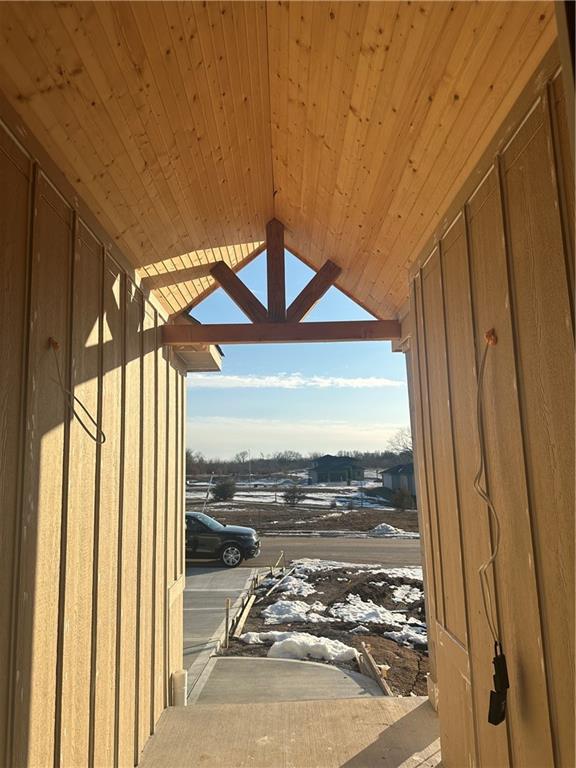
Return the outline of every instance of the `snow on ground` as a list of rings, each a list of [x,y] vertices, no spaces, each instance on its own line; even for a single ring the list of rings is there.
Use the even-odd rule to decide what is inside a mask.
[[[423,599],[423,593],[421,589],[410,584],[402,584],[402,585],[395,587],[393,591],[392,598],[394,601],[408,605],[419,601]]]
[[[340,486],[300,486],[306,495],[300,505],[306,507],[331,508],[347,508],[351,503],[357,508],[384,509],[382,510],[392,509],[383,499],[367,496],[356,487]],[[276,491],[270,487],[256,488],[247,484],[237,483],[237,490],[232,503],[244,505],[252,503],[265,504],[284,504],[283,494],[286,489],[286,485],[279,484]],[[203,501],[206,497],[208,489],[206,484],[187,485],[186,496],[187,501]],[[218,508],[218,504],[211,502],[209,506]],[[367,488],[378,486],[366,485]],[[267,483],[259,483],[259,485],[267,485]]]
[[[394,527],[386,523],[381,523],[374,528],[370,533],[371,536],[385,537],[390,538],[406,538],[411,539],[420,538],[419,533],[415,532],[408,532]]]
[[[379,573],[385,573],[390,578],[396,578],[410,581],[423,582],[423,571],[421,566],[414,566],[412,567],[407,567],[389,568],[380,570]]]
[[[426,644],[427,640],[426,625],[407,615],[402,610],[392,611],[369,600],[365,600],[357,594],[350,593],[345,602],[336,603],[328,608],[317,600],[311,605],[300,600],[281,599],[265,608],[261,614],[266,624],[277,624],[297,622],[345,622],[358,624],[352,631],[356,633],[368,632],[367,624],[385,624],[389,628],[383,635],[403,645],[416,646]],[[307,581],[308,576],[333,570],[343,570],[351,576],[360,573],[383,575],[389,580],[369,581],[370,584],[391,590],[393,601],[406,606],[420,601],[423,597],[422,585],[423,575],[421,567],[383,568],[373,564],[356,564],[325,560],[304,558],[293,561],[294,572],[285,580],[290,584],[286,590],[279,588],[286,597],[291,593],[301,597],[313,592],[306,592],[306,587],[313,589]]]
[[[311,529],[297,531],[281,529],[276,529],[272,532],[263,532],[262,536],[271,535],[277,536],[304,537],[326,537],[367,538],[378,536],[382,537],[382,534],[374,534],[373,531],[361,531],[332,529],[326,530]],[[408,532],[388,526],[387,527],[395,533],[388,533],[383,537],[390,538],[412,539],[419,538],[419,533]],[[310,520],[295,521],[294,525],[304,525],[315,521],[320,518],[314,518]]]
[[[365,601],[359,595],[353,594],[349,594],[345,603],[336,603],[329,609],[329,614],[343,621],[349,622],[370,623],[383,623],[400,628],[405,622],[405,618],[400,614],[393,613],[385,608],[377,605],[371,601]]]
[[[423,572],[421,566],[390,568],[383,568],[376,564],[365,564],[351,563],[310,558],[302,558],[292,561],[292,565],[296,567],[295,575],[304,576],[309,573],[340,569],[349,569],[352,573],[358,570],[363,571],[369,571],[375,574],[385,574],[389,577],[413,581],[423,581]]]
[[[355,649],[339,641],[300,632],[271,632],[251,632],[241,635],[241,640],[248,644],[260,644],[272,641],[272,645],[268,652],[268,657],[273,658],[296,659],[313,659],[329,661],[342,662],[354,660],[359,655]]]
[[[402,626],[400,630],[396,631],[389,631],[384,633],[385,637],[393,640],[399,644],[413,647],[418,645],[427,644],[427,630],[425,625],[411,619]]]
[[[266,624],[279,624],[297,622],[316,622],[330,620],[317,612],[326,610],[326,606],[317,601],[311,605],[302,601],[279,600],[263,609],[261,614]]]
[[[307,596],[316,592],[314,588],[307,580],[292,576],[287,576],[282,582],[278,588],[278,591],[292,595]]]

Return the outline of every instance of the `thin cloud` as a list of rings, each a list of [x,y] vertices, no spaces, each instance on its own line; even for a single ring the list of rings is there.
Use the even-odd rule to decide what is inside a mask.
[[[408,426],[404,423],[374,422],[362,423],[342,420],[272,419],[213,416],[188,418],[187,446],[194,450],[199,450],[209,456],[231,457],[240,450],[251,449],[256,456],[259,452],[267,453],[283,450],[294,450],[306,453],[311,451],[334,452],[341,449],[352,450],[383,450],[388,441],[401,427]]]
[[[394,387],[406,387],[406,382],[399,380],[395,380],[382,377],[347,377],[325,376],[306,376],[300,373],[285,373],[270,375],[249,374],[243,375],[199,374],[191,374],[188,378],[188,383],[191,388],[229,389],[344,389],[374,389]]]

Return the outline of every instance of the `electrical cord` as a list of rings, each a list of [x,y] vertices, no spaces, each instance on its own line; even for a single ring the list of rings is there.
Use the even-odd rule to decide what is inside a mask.
[[[490,555],[486,561],[479,568],[479,574],[484,611],[488,625],[494,641],[493,676],[493,688],[490,692],[488,715],[488,722],[492,725],[499,725],[506,719],[507,699],[507,691],[509,687],[507,664],[498,631],[498,625],[494,603],[492,599],[487,569],[494,566],[499,550],[501,535],[500,520],[487,488],[481,483],[485,470],[485,438],[483,422],[483,384],[489,348],[496,345],[498,341],[495,330],[491,329],[485,333],[485,346],[481,361],[478,378],[476,410],[480,453],[479,465],[474,481],[474,488],[486,504],[493,522],[494,538]]]
[[[479,568],[479,573],[484,611],[495,644],[500,645],[494,608],[490,592],[490,586],[487,571],[494,563],[497,557],[499,549],[501,532],[499,518],[487,489],[482,484],[485,467],[485,439],[483,423],[483,382],[488,352],[489,348],[496,345],[497,339],[496,332],[492,329],[485,334],[486,342],[479,370],[477,393],[477,423],[480,452],[479,466],[474,481],[474,489],[486,504],[494,524],[495,539],[490,556]]]
[[[89,437],[98,445],[103,445],[106,440],[105,434],[89,411],[79,398],[65,387],[59,363],[57,352],[59,349],[59,344],[53,337],[49,337],[48,343],[53,352],[58,378],[58,383],[73,415],[79,424]],[[93,426],[95,433],[93,434],[90,427],[85,424],[75,407],[75,403],[80,407]]]

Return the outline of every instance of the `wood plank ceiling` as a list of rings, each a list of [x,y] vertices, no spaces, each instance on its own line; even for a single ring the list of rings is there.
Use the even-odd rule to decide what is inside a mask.
[[[342,268],[337,285],[378,317],[393,317],[407,300],[409,268],[556,36],[552,2],[293,2],[38,3],[0,2],[0,89],[149,284],[171,314],[201,300],[214,284],[203,265],[222,260],[237,270],[262,250],[267,222],[275,216],[286,225],[286,247],[317,270],[328,258]]]

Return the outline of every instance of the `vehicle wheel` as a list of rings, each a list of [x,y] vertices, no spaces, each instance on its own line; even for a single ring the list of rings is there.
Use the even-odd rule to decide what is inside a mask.
[[[225,566],[230,568],[237,567],[242,561],[243,557],[242,552],[238,546],[233,544],[230,544],[225,546],[221,553],[220,558],[222,562]]]

